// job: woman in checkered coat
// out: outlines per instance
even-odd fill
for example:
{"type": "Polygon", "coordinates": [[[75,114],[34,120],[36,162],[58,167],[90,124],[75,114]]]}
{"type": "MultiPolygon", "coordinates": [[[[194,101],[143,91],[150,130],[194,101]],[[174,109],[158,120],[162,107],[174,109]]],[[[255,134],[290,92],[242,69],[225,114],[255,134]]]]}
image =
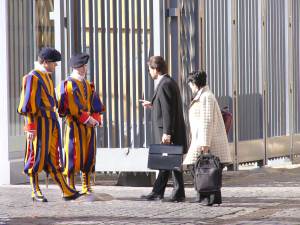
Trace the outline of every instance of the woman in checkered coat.
{"type": "MultiPolygon", "coordinates": [[[[190,105],[189,116],[191,139],[190,146],[183,163],[185,165],[194,165],[201,152],[208,152],[208,150],[214,155],[220,158],[221,164],[226,164],[231,163],[232,160],[229,148],[225,127],[220,109],[217,101],[214,95],[206,84],[207,74],[203,72],[196,71],[191,73],[188,79],[188,83],[192,91],[193,99],[190,105]]],[[[221,192],[220,192],[206,194],[198,193],[195,202],[202,202],[206,205],[221,204],[221,192]]]]}

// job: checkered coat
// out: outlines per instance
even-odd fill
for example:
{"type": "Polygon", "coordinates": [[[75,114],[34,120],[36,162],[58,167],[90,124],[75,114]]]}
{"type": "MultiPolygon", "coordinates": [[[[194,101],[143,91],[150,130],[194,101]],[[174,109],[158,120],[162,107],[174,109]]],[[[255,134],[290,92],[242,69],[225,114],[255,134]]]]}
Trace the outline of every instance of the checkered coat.
{"type": "Polygon", "coordinates": [[[201,146],[208,146],[211,153],[219,157],[222,163],[227,163],[232,162],[231,154],[229,148],[228,141],[222,116],[217,100],[215,98],[214,94],[210,91],[208,86],[201,88],[191,103],[189,111],[189,119],[191,131],[191,143],[187,154],[184,160],[183,164],[187,165],[195,163],[200,153],[197,149],[201,146]]]}

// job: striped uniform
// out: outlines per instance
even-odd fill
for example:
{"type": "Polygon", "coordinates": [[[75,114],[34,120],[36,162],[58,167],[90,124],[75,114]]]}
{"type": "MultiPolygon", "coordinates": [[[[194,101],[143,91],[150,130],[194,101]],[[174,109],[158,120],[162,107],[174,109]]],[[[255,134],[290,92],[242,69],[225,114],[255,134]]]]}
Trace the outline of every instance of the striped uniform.
{"type": "Polygon", "coordinates": [[[38,70],[34,70],[23,77],[22,88],[18,110],[18,113],[24,116],[25,120],[24,131],[36,131],[36,136],[32,142],[26,142],[26,146],[24,162],[24,172],[29,175],[32,186],[32,194],[42,195],[38,183],[38,174],[43,170],[50,174],[54,181],[58,183],[62,190],[64,197],[73,196],[76,191],[68,187],[61,173],[62,153],[60,127],[57,118],[56,107],[57,109],[57,102],[53,82],[50,74],[38,70]]]}
{"type": "Polygon", "coordinates": [[[64,174],[68,175],[69,185],[75,188],[74,175],[80,171],[82,172],[83,183],[82,192],[86,193],[90,191],[90,174],[93,172],[95,164],[96,148],[96,140],[95,129],[86,125],[85,123],[88,119],[90,115],[100,123],[101,123],[101,114],[104,110],[104,107],[100,100],[99,95],[94,90],[94,86],[86,80],[80,81],[70,76],[59,86],[58,110],[61,117],[65,117],[65,124],[66,122],[64,137],[65,162],[64,174]]]}

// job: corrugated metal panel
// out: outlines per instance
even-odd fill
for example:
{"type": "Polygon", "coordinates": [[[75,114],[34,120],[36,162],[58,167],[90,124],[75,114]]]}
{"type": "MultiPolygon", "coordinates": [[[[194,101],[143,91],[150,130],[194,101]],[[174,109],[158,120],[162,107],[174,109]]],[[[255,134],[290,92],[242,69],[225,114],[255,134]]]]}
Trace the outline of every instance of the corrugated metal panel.
{"type": "MultiPolygon", "coordinates": [[[[34,46],[33,45],[34,41],[33,36],[33,3],[31,2],[15,0],[11,0],[13,1],[8,1],[8,8],[9,22],[8,26],[9,30],[9,63],[10,61],[9,70],[9,105],[10,109],[9,126],[9,136],[16,136],[23,135],[23,119],[16,113],[19,102],[21,86],[22,77],[32,69],[33,65],[34,46]]],[[[42,32],[43,27],[38,25],[38,32],[42,32]]]]}
{"type": "MultiPolygon", "coordinates": [[[[205,34],[205,58],[205,67],[208,77],[208,83],[212,91],[215,95],[218,100],[218,102],[221,109],[225,106],[228,106],[230,111],[233,112],[232,103],[232,92],[231,88],[232,78],[232,72],[229,66],[232,66],[231,51],[231,46],[230,37],[231,33],[230,18],[231,9],[230,5],[231,1],[227,0],[220,1],[218,0],[205,0],[205,26],[204,30],[205,34]]],[[[233,140],[232,132],[229,136],[229,141],[233,140]]]]}
{"type": "Polygon", "coordinates": [[[285,50],[286,37],[285,26],[286,15],[285,14],[285,0],[281,0],[275,1],[271,0],[267,1],[266,34],[266,74],[268,82],[267,93],[268,91],[267,105],[268,109],[267,114],[268,118],[268,135],[269,137],[285,135],[287,126],[287,118],[286,109],[287,105],[286,96],[286,85],[287,81],[286,66],[287,66],[285,50]]]}
{"type": "Polygon", "coordinates": [[[231,31],[228,26],[228,21],[230,18],[228,15],[228,8],[229,0],[207,0],[205,3],[205,29],[206,65],[206,69],[208,76],[208,82],[211,89],[217,97],[228,96],[229,94],[229,67],[228,69],[229,61],[229,50],[228,35],[231,31]]]}
{"type": "Polygon", "coordinates": [[[296,133],[300,133],[300,46],[299,42],[300,38],[300,1],[298,0],[293,0],[292,4],[293,12],[293,78],[294,82],[293,86],[294,94],[294,111],[295,123],[294,128],[296,133]]]}
{"type": "Polygon", "coordinates": [[[259,43],[260,39],[260,21],[259,0],[241,0],[237,1],[238,5],[237,23],[238,27],[237,60],[238,98],[238,105],[239,115],[238,119],[239,129],[239,140],[251,140],[263,138],[263,116],[262,93],[261,75],[259,71],[260,63],[259,43]]]}

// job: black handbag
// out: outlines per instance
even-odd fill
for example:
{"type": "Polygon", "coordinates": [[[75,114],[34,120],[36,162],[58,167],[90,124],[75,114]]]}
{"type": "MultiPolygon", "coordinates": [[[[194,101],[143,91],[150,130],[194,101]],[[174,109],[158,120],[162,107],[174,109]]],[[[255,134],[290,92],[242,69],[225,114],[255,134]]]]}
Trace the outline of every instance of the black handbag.
{"type": "Polygon", "coordinates": [[[195,189],[199,192],[211,192],[218,191],[221,189],[222,185],[222,165],[219,158],[210,153],[202,154],[204,153],[202,153],[197,160],[197,161],[194,166],[194,179],[195,189]]]}
{"type": "Polygon", "coordinates": [[[158,144],[151,144],[149,147],[148,164],[148,168],[158,170],[176,170],[180,169],[182,163],[183,155],[183,146],[176,145],[158,144]]]}

